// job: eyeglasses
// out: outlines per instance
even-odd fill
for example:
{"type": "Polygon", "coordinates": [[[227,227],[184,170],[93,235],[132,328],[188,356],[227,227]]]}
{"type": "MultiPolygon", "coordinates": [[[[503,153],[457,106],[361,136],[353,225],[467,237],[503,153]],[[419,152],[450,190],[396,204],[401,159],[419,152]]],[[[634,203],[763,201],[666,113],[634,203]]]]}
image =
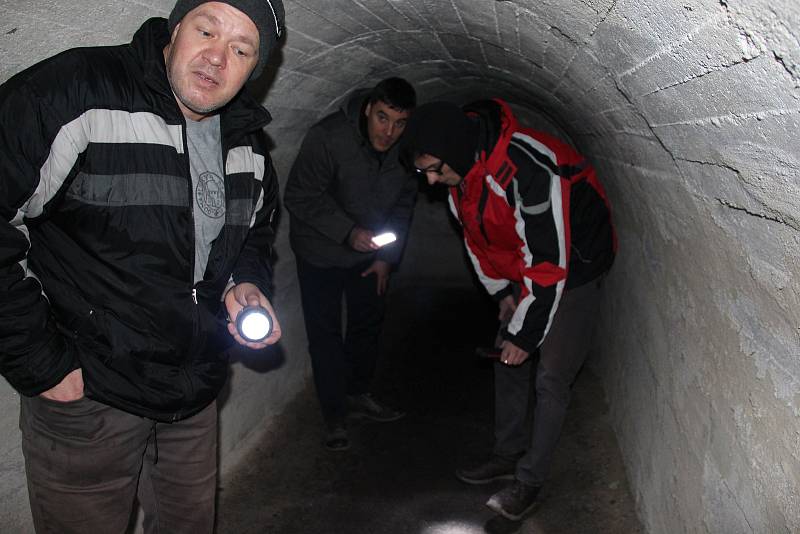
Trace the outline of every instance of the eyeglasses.
{"type": "Polygon", "coordinates": [[[440,176],[443,175],[443,170],[444,161],[441,159],[438,165],[433,165],[426,168],[422,169],[415,167],[414,170],[417,175],[423,176],[427,176],[428,173],[432,173],[440,176]]]}

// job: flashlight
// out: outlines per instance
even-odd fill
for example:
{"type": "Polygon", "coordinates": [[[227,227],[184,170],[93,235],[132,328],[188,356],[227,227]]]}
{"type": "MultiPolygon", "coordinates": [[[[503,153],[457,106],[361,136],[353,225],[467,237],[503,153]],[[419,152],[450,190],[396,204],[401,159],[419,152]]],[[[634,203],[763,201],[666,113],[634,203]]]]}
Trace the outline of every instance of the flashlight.
{"type": "Polygon", "coordinates": [[[388,244],[393,242],[397,239],[396,235],[392,232],[387,232],[376,235],[372,238],[372,242],[379,247],[382,247],[388,244]]]}
{"type": "Polygon", "coordinates": [[[271,334],[273,325],[272,319],[266,309],[261,306],[245,306],[239,313],[236,320],[236,328],[241,337],[250,342],[261,342],[271,334]]]}
{"type": "Polygon", "coordinates": [[[477,347],[475,350],[476,355],[481,358],[494,359],[499,359],[502,353],[502,349],[499,347],[477,347]]]}

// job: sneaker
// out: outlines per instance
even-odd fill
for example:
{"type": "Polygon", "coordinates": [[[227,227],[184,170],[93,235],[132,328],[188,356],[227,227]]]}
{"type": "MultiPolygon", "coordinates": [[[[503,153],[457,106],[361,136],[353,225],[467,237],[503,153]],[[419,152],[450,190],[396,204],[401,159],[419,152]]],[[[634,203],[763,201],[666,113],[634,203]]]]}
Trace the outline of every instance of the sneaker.
{"type": "Polygon", "coordinates": [[[498,480],[513,480],[515,476],[516,460],[509,459],[495,455],[492,455],[488,460],[474,467],[456,470],[455,474],[458,479],[469,484],[486,484],[498,480]]]}
{"type": "Polygon", "coordinates": [[[369,393],[357,395],[348,396],[348,416],[360,418],[361,417],[380,422],[389,422],[397,420],[405,416],[405,412],[399,411],[382,404],[375,400],[369,393]]]}
{"type": "Polygon", "coordinates": [[[511,484],[502,490],[490,497],[486,504],[491,509],[495,512],[513,521],[518,521],[535,507],[541,487],[527,484],[518,480],[514,480],[511,484]]]}
{"type": "Polygon", "coordinates": [[[345,426],[342,424],[334,424],[328,428],[324,442],[325,448],[332,451],[342,451],[350,449],[350,444],[345,426]]]}

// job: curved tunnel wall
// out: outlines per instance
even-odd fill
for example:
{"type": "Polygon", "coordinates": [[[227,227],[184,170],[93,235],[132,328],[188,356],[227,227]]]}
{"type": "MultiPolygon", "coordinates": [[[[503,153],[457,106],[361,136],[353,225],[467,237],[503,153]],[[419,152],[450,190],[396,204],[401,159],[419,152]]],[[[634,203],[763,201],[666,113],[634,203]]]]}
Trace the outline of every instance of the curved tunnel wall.
{"type": "MultiPolygon", "coordinates": [[[[350,90],[393,74],[414,81],[422,99],[446,98],[462,101],[496,95],[551,118],[594,163],[610,194],[622,249],[608,283],[594,363],[604,380],[617,433],[642,520],[650,532],[764,532],[800,530],[800,398],[800,190],[798,186],[800,97],[800,8],[795,1],[603,0],[286,0],[288,29],[280,66],[264,81],[265,103],[276,119],[267,129],[275,144],[273,156],[283,181],[306,129],[350,90]]],[[[224,473],[262,431],[273,431],[269,422],[305,384],[309,370],[286,217],[278,235],[277,291],[285,334],[281,349],[262,357],[238,357],[222,411],[221,456],[224,473]]],[[[2,3],[0,81],[65,47],[126,42],[144,18],[169,14],[173,0],[65,2],[21,0],[2,3]]],[[[404,284],[426,279],[466,284],[469,277],[441,204],[419,203],[411,248],[399,277],[404,284]],[[434,262],[425,253],[432,248],[441,252],[434,262]]],[[[5,383],[1,384],[0,447],[0,525],[29,524],[16,419],[17,396],[5,383]]]]}

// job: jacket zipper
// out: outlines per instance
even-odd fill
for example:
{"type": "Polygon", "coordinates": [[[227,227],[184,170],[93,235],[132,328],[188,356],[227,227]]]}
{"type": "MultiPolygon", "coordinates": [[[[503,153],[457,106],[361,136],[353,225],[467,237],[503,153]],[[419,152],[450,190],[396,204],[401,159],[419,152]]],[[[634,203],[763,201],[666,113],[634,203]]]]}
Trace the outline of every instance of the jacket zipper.
{"type": "MultiPolygon", "coordinates": [[[[189,355],[194,353],[199,330],[198,323],[198,306],[197,290],[194,286],[195,254],[196,245],[195,226],[194,197],[191,169],[191,165],[189,161],[188,138],[187,126],[184,118],[183,133],[183,138],[184,148],[186,156],[186,166],[188,181],[188,199],[189,203],[191,227],[190,226],[192,248],[191,253],[190,270],[191,296],[193,304],[191,312],[192,318],[192,338],[189,344],[189,355]]],[[[180,367],[184,380],[187,397],[193,388],[191,382],[191,378],[186,366],[185,360],[180,367]]],[[[180,412],[175,412],[172,417],[173,422],[178,420],[180,416],[180,412]]]]}

